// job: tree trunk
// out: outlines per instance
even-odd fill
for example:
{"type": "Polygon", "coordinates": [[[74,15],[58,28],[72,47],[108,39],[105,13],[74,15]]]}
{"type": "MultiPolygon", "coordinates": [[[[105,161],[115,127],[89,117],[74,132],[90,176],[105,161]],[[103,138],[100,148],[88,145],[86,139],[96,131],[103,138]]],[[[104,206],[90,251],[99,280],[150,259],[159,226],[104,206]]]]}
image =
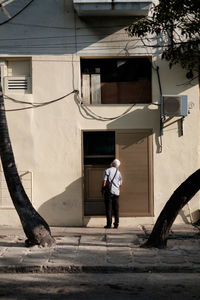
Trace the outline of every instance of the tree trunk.
{"type": "Polygon", "coordinates": [[[2,163],[4,173],[10,195],[17,212],[21,221],[23,229],[27,238],[26,242],[25,242],[27,246],[39,245],[44,246],[51,246],[55,244],[55,240],[51,235],[50,229],[48,225],[45,221],[36,211],[33,207],[22,185],[16,166],[13,152],[9,135],[4,104],[1,84],[0,87],[0,155],[2,163]]]}
{"type": "Polygon", "coordinates": [[[140,246],[144,248],[149,248],[153,247],[158,248],[165,248],[167,245],[167,240],[169,233],[171,227],[180,210],[187,204],[198,191],[200,188],[200,169],[199,169],[191,175],[176,189],[170,198],[161,212],[146,243],[140,246]]]}

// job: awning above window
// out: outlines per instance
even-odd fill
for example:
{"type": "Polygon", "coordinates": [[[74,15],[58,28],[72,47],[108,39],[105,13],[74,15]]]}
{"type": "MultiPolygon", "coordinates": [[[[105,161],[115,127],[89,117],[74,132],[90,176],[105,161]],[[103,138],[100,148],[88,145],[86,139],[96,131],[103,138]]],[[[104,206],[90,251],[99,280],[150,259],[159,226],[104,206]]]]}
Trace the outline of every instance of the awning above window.
{"type": "Polygon", "coordinates": [[[153,1],[147,0],[93,0],[73,0],[74,6],[75,9],[79,16],[126,16],[145,15],[147,14],[151,5],[153,1]]]}

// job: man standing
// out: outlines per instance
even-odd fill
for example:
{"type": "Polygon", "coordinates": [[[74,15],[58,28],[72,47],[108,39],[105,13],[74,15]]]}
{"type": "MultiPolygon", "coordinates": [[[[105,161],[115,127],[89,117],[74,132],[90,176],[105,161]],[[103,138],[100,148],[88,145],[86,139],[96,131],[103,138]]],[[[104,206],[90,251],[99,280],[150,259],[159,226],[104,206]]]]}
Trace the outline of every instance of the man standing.
{"type": "Polygon", "coordinates": [[[118,228],[119,222],[119,203],[120,187],[122,184],[122,179],[120,171],[118,169],[120,165],[120,160],[116,159],[111,163],[111,167],[105,170],[102,189],[104,192],[105,207],[106,211],[107,225],[103,227],[106,228],[111,228],[112,222],[112,211],[113,209],[114,217],[114,228],[118,228]]]}

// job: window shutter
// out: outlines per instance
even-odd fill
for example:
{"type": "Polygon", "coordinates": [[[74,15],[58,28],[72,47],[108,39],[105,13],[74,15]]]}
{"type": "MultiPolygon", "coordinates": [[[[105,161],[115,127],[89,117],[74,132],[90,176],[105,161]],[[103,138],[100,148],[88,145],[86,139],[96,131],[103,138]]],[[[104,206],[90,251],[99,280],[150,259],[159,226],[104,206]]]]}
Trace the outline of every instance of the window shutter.
{"type": "Polygon", "coordinates": [[[84,104],[90,104],[90,75],[88,74],[83,74],[82,77],[82,96],[84,104]]]}
{"type": "Polygon", "coordinates": [[[101,104],[101,81],[100,74],[91,74],[91,92],[92,100],[92,104],[101,104]]]}

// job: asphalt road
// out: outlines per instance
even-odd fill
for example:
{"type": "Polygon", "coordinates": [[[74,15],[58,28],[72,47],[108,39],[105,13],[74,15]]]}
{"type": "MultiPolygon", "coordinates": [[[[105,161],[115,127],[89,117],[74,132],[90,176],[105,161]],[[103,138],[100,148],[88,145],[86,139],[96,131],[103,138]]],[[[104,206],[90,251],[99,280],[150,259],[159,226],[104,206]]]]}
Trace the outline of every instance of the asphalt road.
{"type": "Polygon", "coordinates": [[[155,274],[151,273],[147,274],[142,273],[140,274],[125,273],[115,274],[93,274],[89,273],[75,274],[32,274],[0,274],[0,300],[12,300],[16,299],[23,300],[39,300],[43,299],[54,300],[70,299],[74,300],[85,299],[89,300],[93,299],[97,300],[102,299],[137,299],[142,300],[146,299],[151,300],[162,300],[160,299],[175,300],[199,299],[200,291],[200,274],[183,273],[177,274],[178,273],[155,274]]]}

